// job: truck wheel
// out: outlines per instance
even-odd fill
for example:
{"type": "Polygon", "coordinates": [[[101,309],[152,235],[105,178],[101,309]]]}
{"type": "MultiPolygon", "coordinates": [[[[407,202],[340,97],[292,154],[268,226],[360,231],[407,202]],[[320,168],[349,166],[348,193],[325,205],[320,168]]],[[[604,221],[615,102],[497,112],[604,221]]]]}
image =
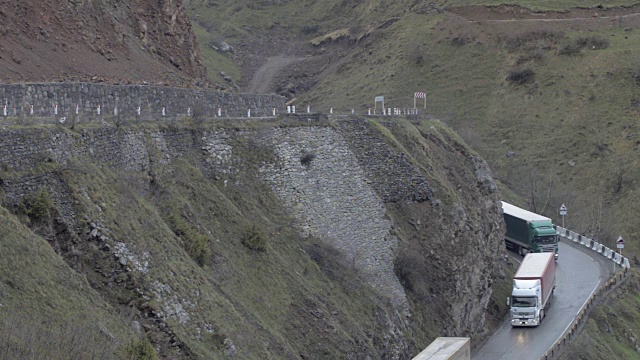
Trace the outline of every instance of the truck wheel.
{"type": "Polygon", "coordinates": [[[540,313],[539,324],[541,324],[544,317],[545,317],[545,313],[544,310],[541,310],[540,313]]]}

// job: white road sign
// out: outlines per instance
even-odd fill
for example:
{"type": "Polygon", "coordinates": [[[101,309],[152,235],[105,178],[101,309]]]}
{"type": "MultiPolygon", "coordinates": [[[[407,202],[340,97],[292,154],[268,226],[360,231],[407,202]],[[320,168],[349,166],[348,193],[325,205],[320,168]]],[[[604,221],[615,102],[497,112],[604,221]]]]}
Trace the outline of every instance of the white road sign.
{"type": "Polygon", "coordinates": [[[560,208],[560,212],[559,210],[560,216],[566,216],[567,214],[567,209],[565,205],[563,203],[560,208]]]}

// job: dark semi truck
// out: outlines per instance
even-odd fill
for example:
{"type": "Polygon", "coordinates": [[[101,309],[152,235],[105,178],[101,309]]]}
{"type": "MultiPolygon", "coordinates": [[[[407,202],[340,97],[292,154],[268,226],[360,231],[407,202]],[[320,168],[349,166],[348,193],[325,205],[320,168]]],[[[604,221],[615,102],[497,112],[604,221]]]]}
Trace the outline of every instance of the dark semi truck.
{"type": "Polygon", "coordinates": [[[530,252],[538,253],[545,252],[553,253],[556,261],[558,258],[558,235],[550,219],[502,201],[503,214],[507,230],[505,237],[507,248],[511,249],[523,256],[530,252]]]}

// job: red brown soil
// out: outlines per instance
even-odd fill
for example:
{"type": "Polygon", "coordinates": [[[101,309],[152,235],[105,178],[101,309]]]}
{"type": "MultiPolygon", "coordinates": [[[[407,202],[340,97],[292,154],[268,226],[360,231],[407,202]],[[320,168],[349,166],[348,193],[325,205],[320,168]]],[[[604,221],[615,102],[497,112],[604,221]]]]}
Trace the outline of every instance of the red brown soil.
{"type": "Polygon", "coordinates": [[[0,82],[99,81],[114,83],[146,83],[180,85],[203,84],[206,71],[199,60],[199,51],[182,1],[164,1],[160,7],[157,1],[150,0],[100,1],[58,0],[0,0],[0,82]]]}

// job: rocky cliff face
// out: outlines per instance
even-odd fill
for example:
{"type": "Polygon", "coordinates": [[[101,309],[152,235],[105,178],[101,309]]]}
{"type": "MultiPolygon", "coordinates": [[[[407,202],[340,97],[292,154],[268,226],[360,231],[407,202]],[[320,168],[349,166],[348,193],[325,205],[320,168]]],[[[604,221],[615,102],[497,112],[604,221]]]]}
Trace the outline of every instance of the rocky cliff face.
{"type": "Polygon", "coordinates": [[[0,33],[2,37],[0,44],[0,77],[5,81],[62,81],[77,80],[127,83],[160,82],[182,85],[203,83],[206,73],[199,57],[199,53],[183,1],[161,1],[139,0],[117,1],[106,0],[101,1],[57,0],[47,2],[32,0],[21,1],[4,0],[0,2],[0,33]]]}
{"type": "Polygon", "coordinates": [[[4,164],[0,178],[4,205],[39,235],[113,307],[135,318],[142,335],[149,339],[164,358],[367,358],[404,359],[416,354],[436,336],[476,336],[484,331],[485,316],[494,281],[499,278],[503,244],[498,195],[488,167],[437,121],[384,123],[357,118],[334,120],[284,119],[276,123],[235,122],[191,127],[177,124],[68,129],[9,128],[0,132],[0,160],[4,164]],[[41,199],[51,194],[51,216],[43,216],[41,199]],[[31,155],[16,161],[14,148],[29,148],[31,155]]]}

